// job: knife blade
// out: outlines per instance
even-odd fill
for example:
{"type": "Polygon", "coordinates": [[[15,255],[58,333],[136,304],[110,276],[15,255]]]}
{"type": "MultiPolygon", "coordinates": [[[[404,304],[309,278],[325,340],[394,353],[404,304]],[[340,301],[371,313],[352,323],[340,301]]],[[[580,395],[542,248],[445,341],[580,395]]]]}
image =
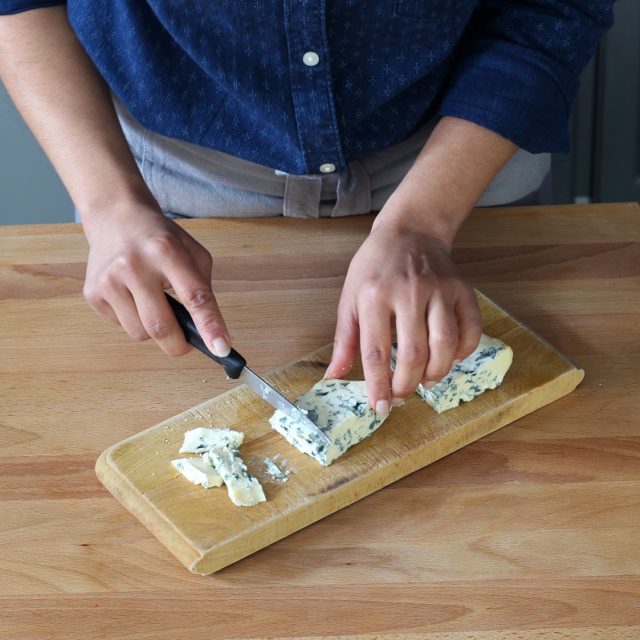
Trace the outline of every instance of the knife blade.
{"type": "Polygon", "coordinates": [[[239,378],[259,396],[264,400],[296,422],[301,423],[317,437],[329,445],[333,444],[327,435],[313,422],[308,417],[305,412],[290,401],[248,367],[245,365],[239,378]]]}
{"type": "Polygon", "coordinates": [[[186,341],[224,368],[229,378],[241,380],[255,393],[274,408],[283,412],[290,418],[303,425],[327,445],[333,444],[324,431],[308,418],[304,411],[295,405],[246,365],[246,360],[233,348],[228,356],[221,358],[213,354],[207,347],[199,333],[191,316],[186,308],[177,300],[165,292],[167,300],[175,315],[177,320],[185,335],[186,341]]]}

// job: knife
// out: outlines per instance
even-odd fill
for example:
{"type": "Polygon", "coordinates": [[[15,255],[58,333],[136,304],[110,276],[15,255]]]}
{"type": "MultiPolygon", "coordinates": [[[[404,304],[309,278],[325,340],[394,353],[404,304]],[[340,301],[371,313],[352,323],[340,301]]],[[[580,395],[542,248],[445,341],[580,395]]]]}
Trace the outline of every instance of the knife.
{"type": "Polygon", "coordinates": [[[318,438],[328,445],[333,444],[327,435],[314,423],[307,416],[302,410],[292,403],[246,365],[246,359],[232,348],[229,355],[223,358],[216,356],[208,349],[187,309],[177,300],[165,292],[167,300],[172,309],[188,343],[223,367],[229,378],[242,381],[256,394],[275,408],[281,411],[291,419],[302,424],[318,438]]]}

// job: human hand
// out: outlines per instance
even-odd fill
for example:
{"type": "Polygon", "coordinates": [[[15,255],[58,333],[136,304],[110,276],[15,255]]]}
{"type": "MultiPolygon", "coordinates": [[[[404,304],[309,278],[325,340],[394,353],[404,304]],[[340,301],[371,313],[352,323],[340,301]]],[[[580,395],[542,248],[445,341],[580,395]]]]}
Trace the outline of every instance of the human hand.
{"type": "Polygon", "coordinates": [[[387,415],[392,402],[397,403],[414,391],[420,383],[431,386],[447,374],[455,360],[464,358],[476,348],[482,331],[481,319],[473,289],[459,274],[450,257],[450,246],[442,239],[420,231],[381,223],[376,224],[351,261],[339,303],[333,355],[325,378],[343,377],[351,368],[360,348],[370,404],[379,415],[387,415]],[[394,323],[397,336],[397,365],[391,380],[390,355],[394,323]]]}
{"type": "Polygon", "coordinates": [[[133,340],[154,339],[165,353],[177,356],[189,352],[190,347],[162,291],[172,288],[190,313],[204,341],[214,354],[223,357],[229,354],[230,338],[211,287],[212,258],[208,251],[178,225],[164,216],[160,211],[149,205],[127,205],[108,212],[108,215],[92,215],[91,224],[85,224],[85,230],[90,246],[84,291],[87,302],[97,313],[121,326],[133,340]]]}

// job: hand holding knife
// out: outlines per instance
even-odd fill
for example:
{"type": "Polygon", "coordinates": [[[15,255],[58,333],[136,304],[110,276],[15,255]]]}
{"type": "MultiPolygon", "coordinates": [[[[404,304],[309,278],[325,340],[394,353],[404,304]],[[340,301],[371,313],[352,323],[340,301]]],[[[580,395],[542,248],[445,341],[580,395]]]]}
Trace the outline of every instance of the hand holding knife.
{"type": "Polygon", "coordinates": [[[226,357],[218,357],[211,352],[200,335],[192,318],[187,309],[176,299],[169,294],[165,293],[167,299],[185,336],[186,341],[225,369],[228,378],[242,381],[261,398],[297,422],[303,423],[328,445],[332,444],[327,435],[307,417],[305,413],[297,407],[248,367],[246,365],[246,359],[233,348],[226,357]]]}

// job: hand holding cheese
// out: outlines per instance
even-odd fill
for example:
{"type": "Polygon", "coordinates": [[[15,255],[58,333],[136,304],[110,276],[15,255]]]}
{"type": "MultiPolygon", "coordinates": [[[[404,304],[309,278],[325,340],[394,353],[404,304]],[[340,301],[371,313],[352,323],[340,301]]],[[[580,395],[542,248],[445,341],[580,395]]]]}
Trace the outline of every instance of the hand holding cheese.
{"type": "Polygon", "coordinates": [[[379,416],[387,413],[392,399],[405,397],[414,392],[421,381],[428,384],[444,377],[451,368],[454,359],[462,359],[474,350],[481,334],[481,320],[473,290],[459,275],[449,256],[449,247],[436,238],[420,233],[374,225],[372,232],[362,245],[351,262],[339,304],[334,353],[326,374],[327,378],[342,377],[350,370],[360,347],[369,400],[379,416]],[[398,347],[397,365],[392,382],[389,367],[391,349],[391,329],[395,322],[398,347]]]}

